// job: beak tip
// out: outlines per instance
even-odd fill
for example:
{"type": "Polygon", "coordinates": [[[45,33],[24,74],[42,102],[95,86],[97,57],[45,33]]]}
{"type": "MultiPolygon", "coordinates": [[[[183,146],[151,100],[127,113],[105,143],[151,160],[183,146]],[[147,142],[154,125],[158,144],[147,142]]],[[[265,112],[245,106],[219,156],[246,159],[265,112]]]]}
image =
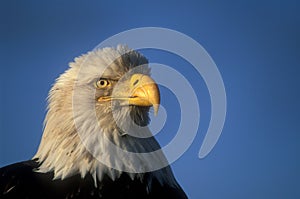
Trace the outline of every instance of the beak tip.
{"type": "Polygon", "coordinates": [[[159,104],[154,104],[153,106],[154,112],[154,116],[157,116],[159,108],[159,104]]]}

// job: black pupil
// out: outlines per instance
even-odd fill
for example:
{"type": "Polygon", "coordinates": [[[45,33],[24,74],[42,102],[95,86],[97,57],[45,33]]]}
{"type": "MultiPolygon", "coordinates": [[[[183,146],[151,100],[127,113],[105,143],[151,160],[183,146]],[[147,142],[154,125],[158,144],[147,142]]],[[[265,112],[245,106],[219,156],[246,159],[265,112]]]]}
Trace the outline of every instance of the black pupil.
{"type": "Polygon", "coordinates": [[[100,82],[100,86],[101,84],[103,86],[105,83],[104,79],[103,81],[102,79],[100,82]]]}

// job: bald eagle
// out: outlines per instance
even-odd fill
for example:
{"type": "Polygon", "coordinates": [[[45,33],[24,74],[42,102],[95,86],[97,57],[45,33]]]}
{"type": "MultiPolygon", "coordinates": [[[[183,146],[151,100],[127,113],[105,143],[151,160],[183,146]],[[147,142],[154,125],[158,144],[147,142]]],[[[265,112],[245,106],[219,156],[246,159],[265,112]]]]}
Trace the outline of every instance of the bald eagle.
{"type": "Polygon", "coordinates": [[[69,69],[58,78],[49,93],[48,100],[48,109],[44,123],[44,130],[40,145],[34,157],[30,160],[9,165],[0,169],[0,198],[65,198],[113,198],[188,198],[177,182],[165,157],[161,151],[158,143],[152,135],[148,127],[150,106],[157,112],[160,101],[160,93],[157,85],[150,76],[150,69],[148,65],[148,61],[141,53],[119,44],[116,48],[110,48],[96,49],[77,58],[70,65],[69,69]]]}

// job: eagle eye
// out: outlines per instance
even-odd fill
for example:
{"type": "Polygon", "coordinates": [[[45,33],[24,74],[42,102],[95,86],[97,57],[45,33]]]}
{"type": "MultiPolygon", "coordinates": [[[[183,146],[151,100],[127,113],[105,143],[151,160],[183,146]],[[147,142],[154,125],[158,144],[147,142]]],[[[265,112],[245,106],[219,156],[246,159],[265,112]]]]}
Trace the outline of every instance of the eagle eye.
{"type": "Polygon", "coordinates": [[[102,79],[98,80],[95,84],[95,87],[97,88],[101,88],[99,89],[104,88],[105,88],[110,85],[110,82],[106,79],[102,79]]]}

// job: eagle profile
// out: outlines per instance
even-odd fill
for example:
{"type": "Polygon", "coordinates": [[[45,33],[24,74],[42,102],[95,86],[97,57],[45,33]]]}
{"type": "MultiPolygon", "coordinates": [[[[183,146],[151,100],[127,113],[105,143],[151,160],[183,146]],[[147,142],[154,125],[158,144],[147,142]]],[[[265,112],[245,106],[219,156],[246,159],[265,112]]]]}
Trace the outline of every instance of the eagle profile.
{"type": "Polygon", "coordinates": [[[131,198],[187,198],[174,176],[160,147],[148,128],[150,106],[157,113],[160,100],[160,96],[158,86],[150,76],[150,70],[148,66],[148,60],[141,54],[125,46],[120,45],[115,48],[96,49],[75,59],[70,65],[69,69],[58,78],[49,93],[48,102],[48,111],[45,119],[43,136],[38,150],[34,157],[30,160],[9,165],[0,169],[0,198],[55,198],[59,199],[76,198],[101,198],[106,199],[131,198]]]}

